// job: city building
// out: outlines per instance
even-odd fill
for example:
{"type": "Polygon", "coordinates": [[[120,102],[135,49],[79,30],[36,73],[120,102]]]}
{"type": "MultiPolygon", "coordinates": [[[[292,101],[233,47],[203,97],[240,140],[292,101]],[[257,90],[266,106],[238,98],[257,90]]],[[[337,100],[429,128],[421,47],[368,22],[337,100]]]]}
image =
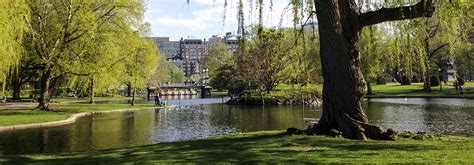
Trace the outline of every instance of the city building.
{"type": "Polygon", "coordinates": [[[239,40],[237,36],[233,35],[231,34],[233,33],[227,33],[225,37],[224,36],[224,41],[226,45],[228,45],[230,51],[235,52],[239,49],[239,40]]]}
{"type": "Polygon", "coordinates": [[[147,37],[154,41],[159,48],[161,52],[165,55],[167,60],[174,63],[177,66],[184,72],[187,77],[195,76],[201,74],[202,70],[207,69],[200,66],[200,61],[204,56],[208,55],[210,49],[214,46],[219,43],[224,43],[228,46],[230,51],[235,52],[239,49],[239,38],[231,33],[227,33],[223,38],[219,35],[214,35],[206,41],[206,39],[186,38],[187,39],[182,38],[178,41],[170,41],[169,37],[147,37]]]}
{"type": "Polygon", "coordinates": [[[183,39],[183,37],[180,41],[181,51],[181,57],[183,61],[183,72],[184,70],[186,76],[189,77],[196,74],[200,73],[201,66],[200,68],[199,60],[208,54],[208,48],[206,44],[206,40],[196,39],[183,39]]]}

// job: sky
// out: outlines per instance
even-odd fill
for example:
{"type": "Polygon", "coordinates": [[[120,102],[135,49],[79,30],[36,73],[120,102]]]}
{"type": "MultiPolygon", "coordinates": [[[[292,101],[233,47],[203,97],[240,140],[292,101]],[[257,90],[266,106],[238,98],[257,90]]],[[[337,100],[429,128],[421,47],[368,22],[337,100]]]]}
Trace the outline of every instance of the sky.
{"type": "MultiPolygon", "coordinates": [[[[150,36],[157,37],[170,37],[171,40],[179,40],[181,37],[186,38],[207,38],[218,34],[223,35],[227,32],[231,32],[235,34],[237,31],[237,4],[238,0],[228,0],[229,3],[226,9],[224,6],[224,0],[191,0],[189,5],[185,2],[188,0],[147,0],[147,11],[145,14],[145,20],[151,24],[152,31],[150,36]],[[224,22],[224,10],[226,18],[224,22]]],[[[291,11],[285,8],[288,6],[288,0],[274,0],[273,5],[272,12],[270,12],[269,5],[264,3],[264,22],[265,26],[272,27],[279,26],[282,19],[282,26],[291,26],[291,11]],[[285,16],[281,14],[285,12],[285,16]]],[[[244,1],[244,13],[246,13],[245,19],[246,25],[255,24],[257,21],[255,9],[251,10],[249,6],[248,1],[244,1]]]]}

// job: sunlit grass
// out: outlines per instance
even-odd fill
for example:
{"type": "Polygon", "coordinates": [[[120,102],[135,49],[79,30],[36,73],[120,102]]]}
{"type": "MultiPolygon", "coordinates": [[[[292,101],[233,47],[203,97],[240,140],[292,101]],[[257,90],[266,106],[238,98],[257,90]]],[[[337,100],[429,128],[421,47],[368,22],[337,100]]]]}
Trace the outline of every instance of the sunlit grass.
{"type": "Polygon", "coordinates": [[[264,132],[230,135],[200,140],[168,143],[123,149],[66,154],[40,155],[14,157],[0,156],[5,162],[14,163],[24,163],[28,162],[43,163],[124,163],[186,163],[190,162],[211,163],[254,163],[258,162],[263,163],[375,163],[467,163],[474,161],[474,138],[448,136],[444,137],[436,137],[426,140],[400,139],[396,141],[359,141],[319,136],[289,136],[277,131],[270,132],[264,132]]]}
{"type": "Polygon", "coordinates": [[[403,86],[398,83],[389,83],[382,85],[373,85],[372,88],[374,96],[429,96],[452,97],[454,96],[459,97],[470,97],[474,96],[474,82],[466,82],[464,86],[465,90],[464,94],[462,96],[458,90],[453,89],[453,84],[451,82],[445,85],[443,82],[442,87],[438,86],[431,87],[432,91],[428,92],[423,91],[423,83],[412,83],[412,85],[403,85],[403,86]]]}
{"type": "Polygon", "coordinates": [[[67,118],[71,115],[77,113],[85,112],[106,111],[122,109],[140,109],[154,107],[154,105],[150,104],[136,104],[133,107],[128,104],[123,103],[123,104],[116,103],[114,104],[97,104],[75,103],[57,103],[51,104],[50,108],[54,111],[52,112],[47,112],[36,110],[4,110],[0,111],[0,126],[6,126],[22,124],[40,123],[63,120],[67,118]]]}

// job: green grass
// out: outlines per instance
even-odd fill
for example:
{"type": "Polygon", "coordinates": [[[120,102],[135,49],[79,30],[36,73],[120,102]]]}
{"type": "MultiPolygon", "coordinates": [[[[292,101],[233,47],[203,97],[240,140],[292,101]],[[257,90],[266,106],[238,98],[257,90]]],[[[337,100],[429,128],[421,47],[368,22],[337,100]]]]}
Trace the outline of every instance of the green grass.
{"type": "Polygon", "coordinates": [[[228,96],[228,91],[225,90],[221,91],[215,90],[211,90],[211,93],[212,97],[224,97],[228,96]]]}
{"type": "Polygon", "coordinates": [[[0,163],[20,164],[29,162],[40,163],[66,164],[71,163],[79,164],[102,163],[186,163],[190,162],[207,163],[271,163],[358,163],[474,163],[474,139],[463,137],[436,137],[426,140],[400,139],[396,141],[357,141],[319,136],[288,136],[276,131],[264,132],[230,135],[200,140],[168,143],[123,149],[62,154],[15,156],[0,156],[0,163]]]}
{"type": "Polygon", "coordinates": [[[145,108],[154,107],[154,105],[148,104],[137,104],[133,107],[130,106],[130,104],[94,104],[94,105],[82,103],[54,103],[50,105],[50,108],[57,112],[45,112],[37,110],[0,110],[0,126],[7,126],[23,124],[40,123],[55,121],[63,120],[68,118],[72,114],[84,112],[105,111],[115,110],[122,109],[138,109],[145,108]]]}
{"type": "MultiPolygon", "coordinates": [[[[57,97],[52,99],[52,102],[57,103],[77,102],[88,102],[89,100],[89,98],[87,97],[82,98],[64,97],[57,97]]],[[[94,100],[97,101],[116,101],[129,100],[133,99],[130,97],[117,96],[113,97],[95,97],[94,100]]],[[[138,99],[140,99],[139,97],[138,99]]]]}
{"type": "Polygon", "coordinates": [[[296,95],[299,95],[301,98],[301,94],[314,93],[321,93],[322,91],[322,84],[307,84],[304,86],[299,85],[297,84],[293,85],[283,84],[279,84],[271,94],[271,95],[276,96],[296,95]]]}
{"type": "Polygon", "coordinates": [[[444,97],[474,97],[474,82],[466,82],[464,86],[466,92],[462,95],[457,91],[452,89],[448,89],[449,87],[453,87],[452,83],[448,83],[447,85],[443,84],[443,91],[441,91],[439,86],[432,87],[432,92],[427,92],[423,91],[423,83],[412,83],[412,85],[407,85],[403,86],[398,83],[389,83],[382,85],[373,85],[372,88],[374,96],[395,96],[404,97],[402,96],[414,97],[418,96],[422,97],[426,96],[427,97],[431,96],[444,97]]]}

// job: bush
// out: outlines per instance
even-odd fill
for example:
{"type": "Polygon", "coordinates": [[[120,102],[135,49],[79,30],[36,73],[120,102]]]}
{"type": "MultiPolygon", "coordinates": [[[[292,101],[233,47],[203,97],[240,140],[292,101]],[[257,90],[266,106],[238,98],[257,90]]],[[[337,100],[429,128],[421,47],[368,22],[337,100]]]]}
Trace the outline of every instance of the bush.
{"type": "Polygon", "coordinates": [[[440,84],[440,80],[438,76],[431,76],[430,78],[430,82],[431,86],[439,86],[440,84]]]}
{"type": "Polygon", "coordinates": [[[402,76],[401,80],[400,84],[401,82],[401,85],[411,85],[411,79],[407,76],[402,76]]]}
{"type": "Polygon", "coordinates": [[[384,77],[381,76],[376,79],[376,83],[377,85],[381,85],[386,84],[386,81],[384,77]]]}
{"type": "Polygon", "coordinates": [[[461,87],[462,86],[465,84],[465,80],[461,77],[457,77],[457,81],[461,87]]]}
{"type": "Polygon", "coordinates": [[[415,83],[419,83],[420,81],[417,76],[413,76],[412,79],[412,81],[410,82],[415,83]]]}

